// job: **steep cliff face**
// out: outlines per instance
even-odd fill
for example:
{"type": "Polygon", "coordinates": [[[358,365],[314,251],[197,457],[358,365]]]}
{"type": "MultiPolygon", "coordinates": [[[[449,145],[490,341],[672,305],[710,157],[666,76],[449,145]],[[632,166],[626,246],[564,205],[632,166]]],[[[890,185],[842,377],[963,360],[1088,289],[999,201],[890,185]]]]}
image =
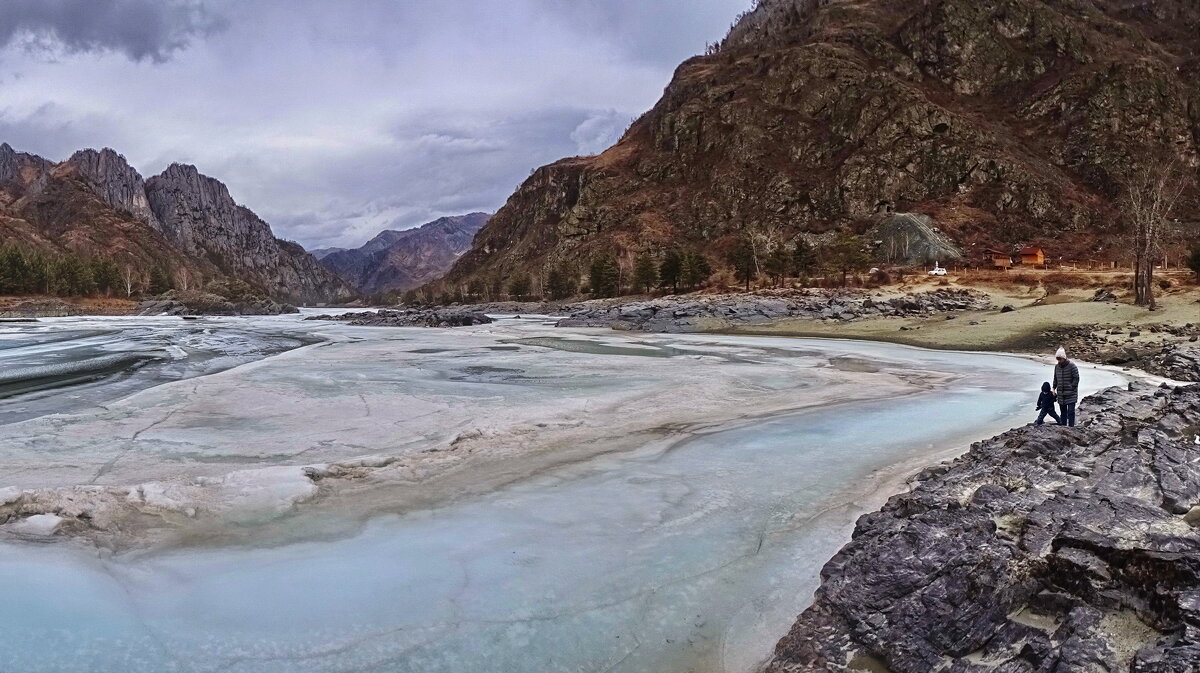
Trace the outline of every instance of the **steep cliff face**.
{"type": "Polygon", "coordinates": [[[442,218],[418,228],[401,231],[384,231],[360,248],[352,250],[336,250],[319,258],[321,263],[361,291],[370,294],[411,289],[441,277],[470,246],[476,234],[487,222],[490,217],[488,213],[472,213],[464,216],[442,218]]]}
{"type": "Polygon", "coordinates": [[[191,284],[224,278],[240,279],[275,297],[289,301],[319,303],[343,301],[353,296],[353,291],[296,244],[275,239],[268,225],[247,209],[234,203],[223,183],[199,174],[194,167],[175,165],[146,183],[122,156],[111,150],[82,150],[58,165],[35,155],[16,152],[5,143],[0,146],[0,244],[13,243],[51,253],[69,251],[88,257],[102,256],[145,273],[162,265],[187,276],[191,284]]]}
{"type": "MultiPolygon", "coordinates": [[[[679,245],[701,248],[716,258],[745,230],[783,241],[802,232],[860,225],[881,209],[927,214],[968,256],[986,246],[1045,241],[1055,257],[1115,259],[1123,232],[1113,205],[1135,165],[1174,158],[1195,176],[1200,146],[1200,6],[1190,0],[1153,0],[1136,4],[1111,0],[1006,0],[982,3],[971,0],[764,0],[738,22],[717,54],[692,59],[681,65],[657,106],[634,124],[618,144],[597,157],[571,158],[537,170],[499,211],[448,277],[455,281],[485,275],[509,276],[548,262],[584,258],[597,251],[625,251],[679,245]]],[[[1200,193],[1193,187],[1185,199],[1194,213],[1200,193]]]]}
{"type": "Polygon", "coordinates": [[[166,236],[188,254],[205,259],[228,275],[270,290],[277,296],[296,302],[322,302],[346,300],[352,296],[350,289],[296,244],[276,239],[268,224],[248,209],[235,203],[224,184],[200,173],[193,165],[174,164],[145,184],[149,205],[166,236]]]}
{"type": "Polygon", "coordinates": [[[16,151],[6,143],[0,143],[0,188],[26,190],[44,182],[53,164],[43,158],[30,154],[16,151]]]}
{"type": "Polygon", "coordinates": [[[157,229],[161,228],[149,205],[145,183],[141,175],[127,163],[124,157],[109,148],[99,151],[88,149],[77,152],[61,166],[66,170],[72,170],[107,204],[157,229]]]}
{"type": "MultiPolygon", "coordinates": [[[[0,245],[12,243],[48,254],[71,252],[87,257],[106,257],[122,266],[145,271],[162,264],[185,271],[197,278],[217,275],[216,269],[201,260],[193,259],[171,244],[153,225],[151,220],[136,215],[138,199],[125,188],[140,184],[141,180],[118,155],[102,158],[100,153],[78,153],[71,161],[56,164],[35,155],[13,151],[7,144],[0,144],[0,245]],[[114,176],[114,186],[105,188],[106,173],[114,176]]],[[[143,191],[141,203],[146,203],[143,191]]]]}

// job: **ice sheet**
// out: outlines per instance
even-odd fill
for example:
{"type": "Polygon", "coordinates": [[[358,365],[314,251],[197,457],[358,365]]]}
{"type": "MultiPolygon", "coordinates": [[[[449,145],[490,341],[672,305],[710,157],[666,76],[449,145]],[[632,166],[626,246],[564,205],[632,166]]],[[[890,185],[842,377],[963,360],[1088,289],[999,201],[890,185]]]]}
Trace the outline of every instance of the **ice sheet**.
{"type": "MultiPolygon", "coordinates": [[[[605,332],[548,330],[533,321],[465,331],[328,329],[335,343],[295,351],[215,375],[143,391],[98,413],[37,420],[0,428],[0,459],[5,469],[26,462],[20,485],[75,484],[98,464],[97,484],[153,483],[149,498],[238,513],[228,525],[255,526],[247,512],[311,507],[309,515],[284,520],[299,530],[312,525],[324,502],[306,484],[330,489],[348,472],[395,497],[454,471],[476,478],[472,464],[499,469],[532,456],[571,453],[575,459],[529,472],[486,494],[469,492],[432,507],[372,518],[360,531],[353,516],[354,489],[325,514],[320,530],[359,530],[348,537],[263,546],[207,547],[112,555],[61,544],[0,543],[0,669],[35,673],[175,671],[269,673],[356,671],[748,671],[767,653],[815,588],[819,568],[846,539],[852,520],[898,486],[893,478],[950,448],[1029,420],[1033,397],[1051,366],[1016,357],[936,352],[868,343],[705,336],[628,336],[605,332]],[[565,339],[593,343],[562,348],[532,339],[565,339]],[[652,359],[631,350],[670,352],[652,359]]],[[[1084,369],[1085,390],[1121,382],[1115,373],[1084,369]]]]}

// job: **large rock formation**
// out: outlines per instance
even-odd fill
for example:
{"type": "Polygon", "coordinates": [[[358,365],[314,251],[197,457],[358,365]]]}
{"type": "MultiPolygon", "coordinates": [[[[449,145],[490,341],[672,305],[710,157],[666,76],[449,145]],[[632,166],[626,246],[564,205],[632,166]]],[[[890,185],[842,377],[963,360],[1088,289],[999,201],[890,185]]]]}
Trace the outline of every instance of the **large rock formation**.
{"type": "MultiPolygon", "coordinates": [[[[762,0],[734,28],[717,52],[682,63],[658,104],[632,126],[617,145],[598,156],[570,158],[536,170],[499,211],[446,279],[453,283],[485,276],[506,277],[603,253],[690,245],[720,262],[737,237],[748,231],[766,240],[786,241],[802,232],[821,233],[833,227],[868,228],[872,215],[889,210],[924,214],[968,256],[979,259],[982,248],[1040,241],[1053,259],[1114,258],[1124,254],[1122,226],[1113,206],[1135,166],[1176,158],[1194,176],[1200,151],[1200,6],[1193,0],[1005,0],[984,3],[977,0],[762,0]]],[[[1190,188],[1184,210],[1200,204],[1200,190],[1190,188]]]]}
{"type": "Polygon", "coordinates": [[[107,148],[100,151],[88,149],[77,152],[63,164],[74,170],[105,203],[157,229],[162,229],[151,209],[147,195],[145,182],[140,174],[128,164],[124,157],[111,149],[107,148]]]}
{"type": "Polygon", "coordinates": [[[146,183],[148,201],[165,235],[188,254],[208,259],[227,275],[270,290],[272,294],[292,301],[313,303],[347,300],[351,295],[349,289],[296,244],[275,238],[269,225],[248,209],[235,203],[224,183],[202,174],[192,165],[173,164],[146,183]]]}
{"type": "Polygon", "coordinates": [[[205,260],[191,258],[172,244],[157,228],[148,213],[144,191],[138,200],[136,190],[142,180],[118,154],[92,151],[77,153],[71,160],[57,164],[32,154],[16,152],[7,144],[0,144],[0,245],[15,244],[23,248],[51,254],[68,251],[87,257],[109,257],[124,267],[145,271],[163,264],[198,278],[217,273],[205,260]]]}
{"type": "Polygon", "coordinates": [[[232,279],[243,281],[276,298],[288,301],[318,303],[351,299],[353,291],[296,244],[274,238],[269,226],[250,211],[234,203],[223,183],[199,174],[194,167],[176,165],[147,182],[120,155],[109,149],[80,151],[59,165],[31,154],[15,152],[8,144],[0,144],[0,244],[11,243],[49,253],[68,251],[87,257],[106,257],[145,276],[154,267],[169,267],[195,288],[211,280],[232,279]]]}
{"type": "Polygon", "coordinates": [[[490,213],[472,213],[462,216],[441,218],[417,228],[400,231],[390,230],[384,231],[360,248],[351,250],[333,249],[318,257],[320,262],[366,295],[411,289],[441,277],[463,253],[469,249],[476,234],[488,221],[490,213]]]}
{"type": "Polygon", "coordinates": [[[1113,388],[1081,402],[1082,427],[1027,426],[975,445],[964,457],[921,473],[912,492],[893,497],[883,510],[860,518],[852,540],[824,569],[815,601],[778,645],[767,673],[826,673],[836,671],[887,671],[891,673],[1118,673],[1196,673],[1200,658],[1200,386],[1155,389],[1144,385],[1125,390],[1113,388]]]}
{"type": "Polygon", "coordinates": [[[26,189],[44,182],[53,164],[43,158],[30,154],[16,151],[6,143],[0,143],[0,189],[4,187],[26,189]]]}

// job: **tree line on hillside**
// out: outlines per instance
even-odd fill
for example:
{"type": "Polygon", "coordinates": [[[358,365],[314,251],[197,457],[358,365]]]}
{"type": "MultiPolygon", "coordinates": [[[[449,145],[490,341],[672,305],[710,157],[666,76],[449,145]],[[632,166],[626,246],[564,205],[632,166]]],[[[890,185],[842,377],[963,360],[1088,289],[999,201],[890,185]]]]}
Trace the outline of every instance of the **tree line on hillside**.
{"type": "Polygon", "coordinates": [[[175,288],[188,284],[188,274],[185,269],[174,273],[170,268],[162,264],[156,265],[147,271],[129,264],[120,264],[108,257],[86,257],[70,252],[56,254],[27,250],[11,245],[0,246],[0,295],[17,295],[36,294],[68,297],[157,295],[175,288]]]}
{"type": "Polygon", "coordinates": [[[441,284],[380,297],[384,302],[399,301],[411,305],[429,303],[443,304],[511,300],[562,300],[585,293],[596,299],[635,294],[691,292],[713,284],[726,285],[732,281],[748,290],[757,282],[766,281],[777,287],[789,279],[798,278],[807,283],[820,275],[822,284],[849,285],[852,277],[867,270],[871,264],[868,242],[863,238],[850,232],[842,232],[818,245],[801,238],[786,244],[764,245],[750,237],[740,237],[724,254],[710,255],[695,249],[670,248],[663,250],[645,250],[635,255],[622,256],[606,252],[594,256],[584,265],[568,262],[551,263],[540,274],[522,273],[507,278],[497,275],[450,287],[441,284]]]}

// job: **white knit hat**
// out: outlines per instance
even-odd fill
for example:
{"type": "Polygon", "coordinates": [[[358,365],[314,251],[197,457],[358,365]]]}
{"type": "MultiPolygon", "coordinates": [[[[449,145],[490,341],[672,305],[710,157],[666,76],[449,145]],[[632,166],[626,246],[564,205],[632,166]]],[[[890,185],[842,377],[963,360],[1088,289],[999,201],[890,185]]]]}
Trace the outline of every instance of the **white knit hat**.
{"type": "Polygon", "coordinates": [[[1064,347],[1059,347],[1055,354],[1055,357],[1058,358],[1066,359],[1067,355],[1064,347]]]}

